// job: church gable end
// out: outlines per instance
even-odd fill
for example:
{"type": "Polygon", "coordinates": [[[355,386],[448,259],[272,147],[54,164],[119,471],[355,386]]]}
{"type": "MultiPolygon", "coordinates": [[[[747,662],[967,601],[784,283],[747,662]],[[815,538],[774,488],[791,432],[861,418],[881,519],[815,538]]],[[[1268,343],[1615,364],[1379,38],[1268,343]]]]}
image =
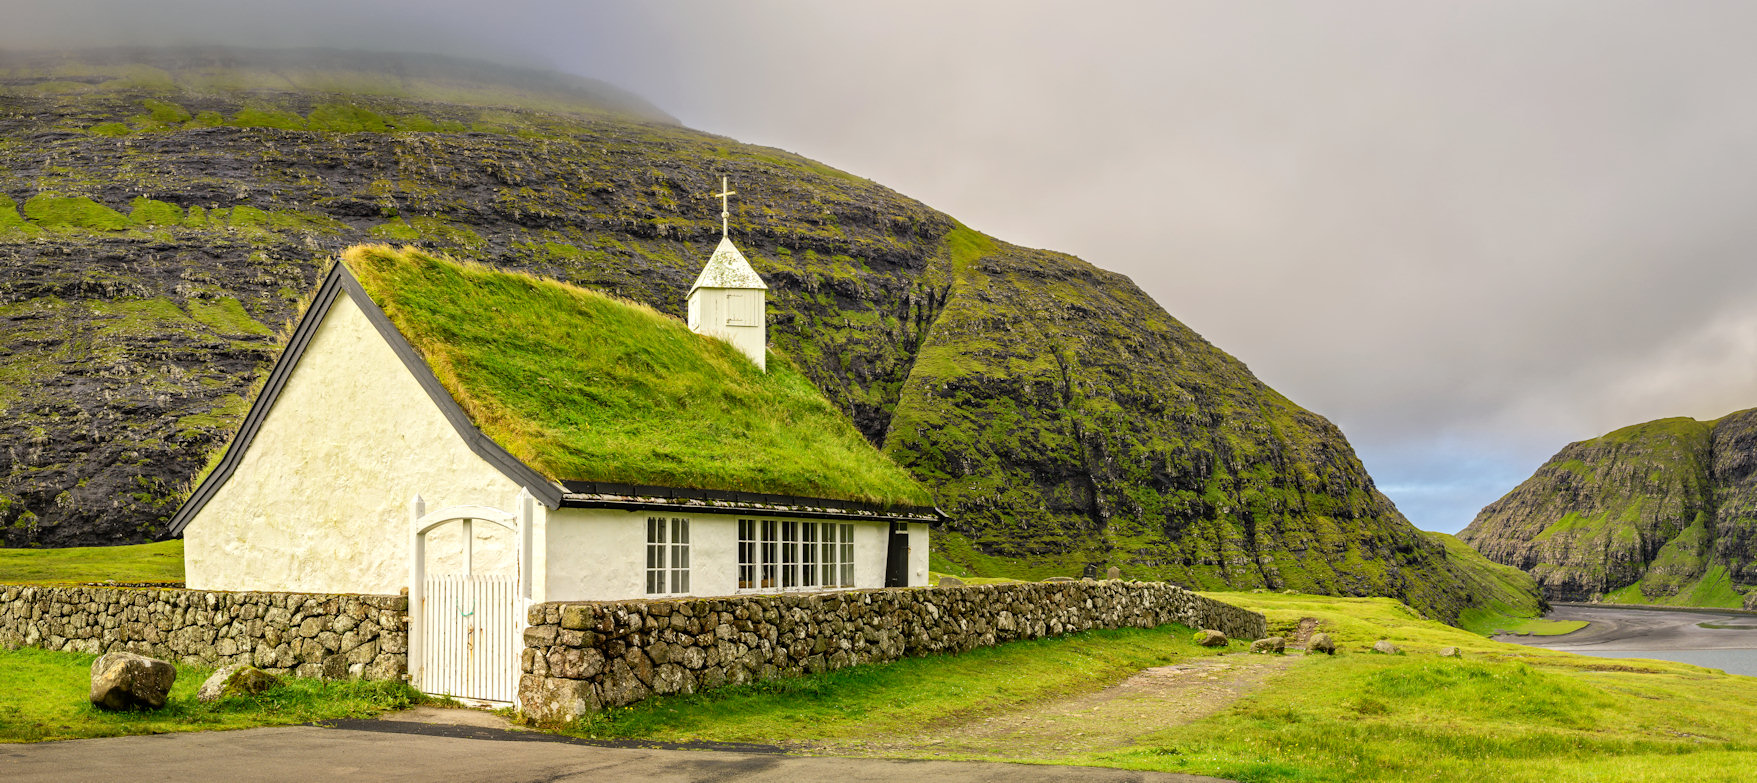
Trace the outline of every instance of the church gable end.
{"type": "Polygon", "coordinates": [[[368,317],[370,299],[364,305],[342,285],[329,290],[321,313],[314,309],[298,354],[283,358],[286,373],[252,412],[250,439],[234,444],[228,475],[211,477],[202,503],[184,518],[187,578],[191,586],[206,589],[267,589],[316,592],[397,592],[406,582],[407,503],[417,492],[442,505],[516,496],[521,484],[478,455],[368,317]]]}

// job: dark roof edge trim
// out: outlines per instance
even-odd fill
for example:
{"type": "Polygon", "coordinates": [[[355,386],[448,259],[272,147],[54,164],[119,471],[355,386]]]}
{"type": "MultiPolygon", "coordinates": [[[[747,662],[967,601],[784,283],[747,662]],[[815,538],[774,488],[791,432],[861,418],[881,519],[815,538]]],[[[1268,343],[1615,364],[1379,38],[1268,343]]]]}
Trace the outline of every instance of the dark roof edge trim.
{"type": "Polygon", "coordinates": [[[791,507],[814,508],[834,512],[888,515],[898,518],[950,518],[937,507],[906,504],[886,504],[818,497],[746,491],[733,491],[596,481],[562,480],[569,497],[593,497],[613,499],[637,499],[643,502],[662,503],[680,501],[714,504],[742,504],[766,507],[791,507]]]}
{"type": "Polygon", "coordinates": [[[598,508],[623,510],[725,515],[766,516],[857,521],[906,522],[941,522],[947,518],[941,513],[922,513],[868,512],[810,507],[806,508],[770,505],[685,503],[653,498],[610,498],[568,494],[562,498],[561,508],[598,508]]]}
{"type": "Polygon", "coordinates": [[[218,464],[174,514],[166,530],[169,536],[181,535],[191,520],[231,477],[338,296],[345,290],[453,427],[469,448],[506,476],[530,490],[537,499],[550,509],[560,506],[563,492],[559,486],[505,451],[473,426],[465,413],[435,377],[428,366],[342,263],[338,261],[331,269],[271,370],[265,383],[218,464]]]}

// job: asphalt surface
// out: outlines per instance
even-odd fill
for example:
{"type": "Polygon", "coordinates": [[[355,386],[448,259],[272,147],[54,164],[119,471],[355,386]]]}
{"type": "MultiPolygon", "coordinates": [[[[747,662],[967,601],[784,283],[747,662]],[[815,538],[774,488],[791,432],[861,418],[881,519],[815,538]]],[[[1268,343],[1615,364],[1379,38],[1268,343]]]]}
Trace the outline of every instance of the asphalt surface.
{"type": "Polygon", "coordinates": [[[740,750],[692,750],[658,747],[623,747],[474,725],[440,725],[393,721],[348,721],[329,726],[316,725],[79,740],[0,746],[0,782],[21,783],[76,781],[132,783],[148,780],[307,782],[314,781],[599,781],[612,780],[789,783],[811,780],[863,783],[867,781],[942,780],[981,783],[1042,783],[1072,781],[1163,783],[1225,782],[1206,777],[1092,768],[979,762],[923,761],[785,756],[766,746],[746,746],[740,750]]]}
{"type": "Polygon", "coordinates": [[[1584,620],[1591,623],[1581,630],[1559,636],[1530,636],[1500,635],[1496,639],[1550,649],[1586,653],[1597,651],[1678,651],[1757,649],[1757,615],[1709,610],[1684,610],[1620,608],[1573,604],[1556,604],[1545,620],[1584,620]]]}

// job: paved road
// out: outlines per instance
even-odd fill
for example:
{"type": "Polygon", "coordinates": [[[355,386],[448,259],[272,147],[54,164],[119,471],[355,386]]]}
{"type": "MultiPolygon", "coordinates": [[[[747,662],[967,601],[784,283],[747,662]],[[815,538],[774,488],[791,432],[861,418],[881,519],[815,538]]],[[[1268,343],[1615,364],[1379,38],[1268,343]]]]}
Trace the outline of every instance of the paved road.
{"type": "Polygon", "coordinates": [[[1590,625],[1570,634],[1542,637],[1497,636],[1502,640],[1551,649],[1590,653],[1594,651],[1679,651],[1757,648],[1757,615],[1699,610],[1683,611],[1616,608],[1571,604],[1557,604],[1545,620],[1586,620],[1590,625]],[[1723,627],[1710,629],[1703,624],[1723,627]]]}
{"type": "Polygon", "coordinates": [[[475,728],[412,729],[385,722],[360,721],[347,728],[302,726],[66,741],[23,745],[0,745],[0,782],[21,783],[76,781],[134,783],[145,780],[308,782],[313,781],[575,781],[636,780],[648,783],[679,781],[773,783],[941,780],[1004,783],[1065,781],[1193,783],[1215,778],[1102,769],[993,763],[796,757],[771,753],[617,748],[571,743],[540,735],[475,728]]]}

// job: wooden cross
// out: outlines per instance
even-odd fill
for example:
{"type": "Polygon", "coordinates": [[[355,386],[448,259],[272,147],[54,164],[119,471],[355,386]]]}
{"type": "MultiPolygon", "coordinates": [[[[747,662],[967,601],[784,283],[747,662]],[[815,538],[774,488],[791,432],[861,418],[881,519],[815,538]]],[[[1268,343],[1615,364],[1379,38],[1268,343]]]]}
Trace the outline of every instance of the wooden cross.
{"type": "Polygon", "coordinates": [[[723,237],[728,235],[729,203],[729,197],[737,194],[730,190],[727,181],[727,177],[722,176],[722,192],[713,195],[722,199],[722,209],[723,237]]]}

